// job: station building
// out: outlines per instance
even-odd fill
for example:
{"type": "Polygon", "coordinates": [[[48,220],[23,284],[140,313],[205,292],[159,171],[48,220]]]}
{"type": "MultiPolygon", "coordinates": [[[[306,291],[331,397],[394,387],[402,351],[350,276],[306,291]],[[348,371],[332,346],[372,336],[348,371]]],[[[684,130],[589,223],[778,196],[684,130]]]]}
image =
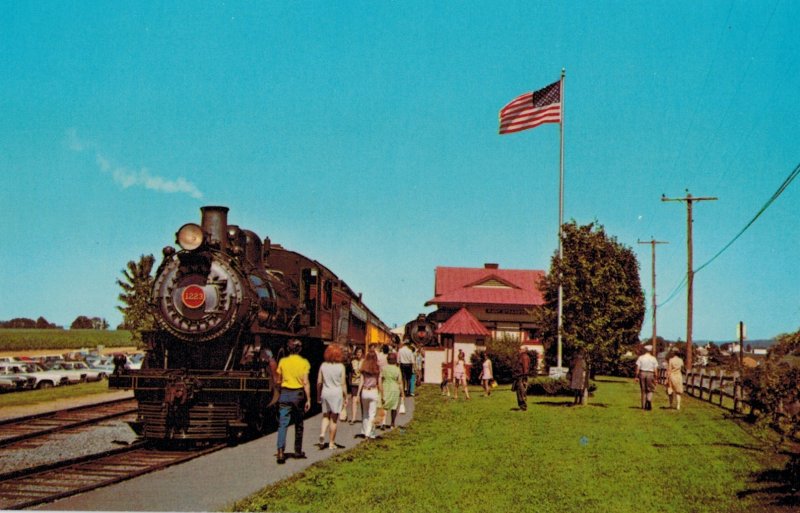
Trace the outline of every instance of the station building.
{"type": "Polygon", "coordinates": [[[468,365],[473,352],[485,350],[492,339],[512,339],[528,346],[543,355],[544,349],[538,337],[539,330],[535,323],[534,312],[545,302],[537,286],[546,273],[542,270],[523,270],[501,269],[497,263],[486,263],[483,268],[437,267],[435,271],[434,297],[426,302],[425,306],[434,306],[438,308],[427,317],[437,324],[436,334],[439,338],[440,347],[426,347],[424,383],[441,383],[443,364],[449,373],[459,351],[464,350],[468,365]]]}

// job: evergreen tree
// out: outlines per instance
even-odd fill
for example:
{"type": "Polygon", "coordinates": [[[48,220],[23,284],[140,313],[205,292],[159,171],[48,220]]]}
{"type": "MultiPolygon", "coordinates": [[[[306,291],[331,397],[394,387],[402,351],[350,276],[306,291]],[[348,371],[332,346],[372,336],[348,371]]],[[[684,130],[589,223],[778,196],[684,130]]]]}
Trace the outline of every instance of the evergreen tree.
{"type": "Polygon", "coordinates": [[[574,220],[563,226],[563,260],[559,260],[557,252],[552,258],[550,272],[539,285],[545,300],[545,305],[540,311],[540,324],[549,362],[555,364],[556,356],[558,292],[559,276],[563,285],[562,341],[563,351],[563,364],[568,365],[571,358],[579,349],[583,349],[593,373],[613,372],[619,365],[625,352],[637,343],[645,312],[645,298],[640,282],[638,261],[632,249],[618,242],[615,237],[609,237],[602,226],[596,223],[578,225],[574,220]]]}
{"type": "Polygon", "coordinates": [[[118,279],[117,284],[122,288],[123,292],[119,294],[118,299],[125,306],[117,306],[118,310],[123,313],[123,320],[122,327],[132,331],[134,340],[141,341],[140,331],[145,330],[155,329],[155,320],[150,310],[149,301],[155,278],[151,275],[155,261],[153,255],[141,255],[138,263],[134,261],[129,261],[126,269],[122,270],[124,280],[118,279]]]}

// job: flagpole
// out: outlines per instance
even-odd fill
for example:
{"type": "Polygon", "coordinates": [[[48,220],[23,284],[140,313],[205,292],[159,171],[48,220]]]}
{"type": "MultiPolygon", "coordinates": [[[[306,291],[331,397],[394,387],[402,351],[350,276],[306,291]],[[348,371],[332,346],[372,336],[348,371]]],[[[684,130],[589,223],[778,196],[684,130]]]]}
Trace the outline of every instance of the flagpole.
{"type": "MultiPolygon", "coordinates": [[[[564,100],[564,90],[565,68],[562,68],[560,91],[561,96],[560,146],[559,201],[558,251],[560,268],[563,260],[563,249],[562,245],[564,198],[564,116],[565,109],[564,100]]],[[[559,276],[558,297],[557,343],[557,365],[560,373],[562,365],[562,339],[563,295],[562,275],[559,276]]]]}

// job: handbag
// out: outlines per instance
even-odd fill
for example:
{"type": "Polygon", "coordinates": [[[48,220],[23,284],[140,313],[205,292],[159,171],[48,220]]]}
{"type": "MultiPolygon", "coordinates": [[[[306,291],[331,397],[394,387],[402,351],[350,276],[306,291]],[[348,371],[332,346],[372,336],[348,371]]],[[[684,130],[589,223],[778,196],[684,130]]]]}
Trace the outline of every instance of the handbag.
{"type": "Polygon", "coordinates": [[[398,411],[399,414],[405,414],[406,412],[405,404],[404,400],[401,400],[398,411]]]}
{"type": "Polygon", "coordinates": [[[346,421],[347,419],[347,411],[346,407],[343,407],[341,411],[340,410],[339,419],[341,421],[346,421]]]}

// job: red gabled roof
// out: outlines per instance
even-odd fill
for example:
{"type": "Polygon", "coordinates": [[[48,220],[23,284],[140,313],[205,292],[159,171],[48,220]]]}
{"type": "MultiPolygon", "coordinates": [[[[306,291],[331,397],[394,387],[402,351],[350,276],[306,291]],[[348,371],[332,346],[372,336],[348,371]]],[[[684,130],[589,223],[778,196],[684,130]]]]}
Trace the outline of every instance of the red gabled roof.
{"type": "Polygon", "coordinates": [[[540,280],[546,273],[541,270],[510,270],[495,268],[473,268],[437,267],[435,274],[435,297],[426,302],[426,306],[432,305],[455,304],[463,305],[468,304],[496,304],[529,306],[540,305],[544,303],[543,297],[537,287],[540,280]]]}
{"type": "Polygon", "coordinates": [[[483,336],[487,337],[492,335],[466,308],[461,308],[458,312],[449,318],[441,327],[436,330],[436,334],[463,335],[483,336]]]}

